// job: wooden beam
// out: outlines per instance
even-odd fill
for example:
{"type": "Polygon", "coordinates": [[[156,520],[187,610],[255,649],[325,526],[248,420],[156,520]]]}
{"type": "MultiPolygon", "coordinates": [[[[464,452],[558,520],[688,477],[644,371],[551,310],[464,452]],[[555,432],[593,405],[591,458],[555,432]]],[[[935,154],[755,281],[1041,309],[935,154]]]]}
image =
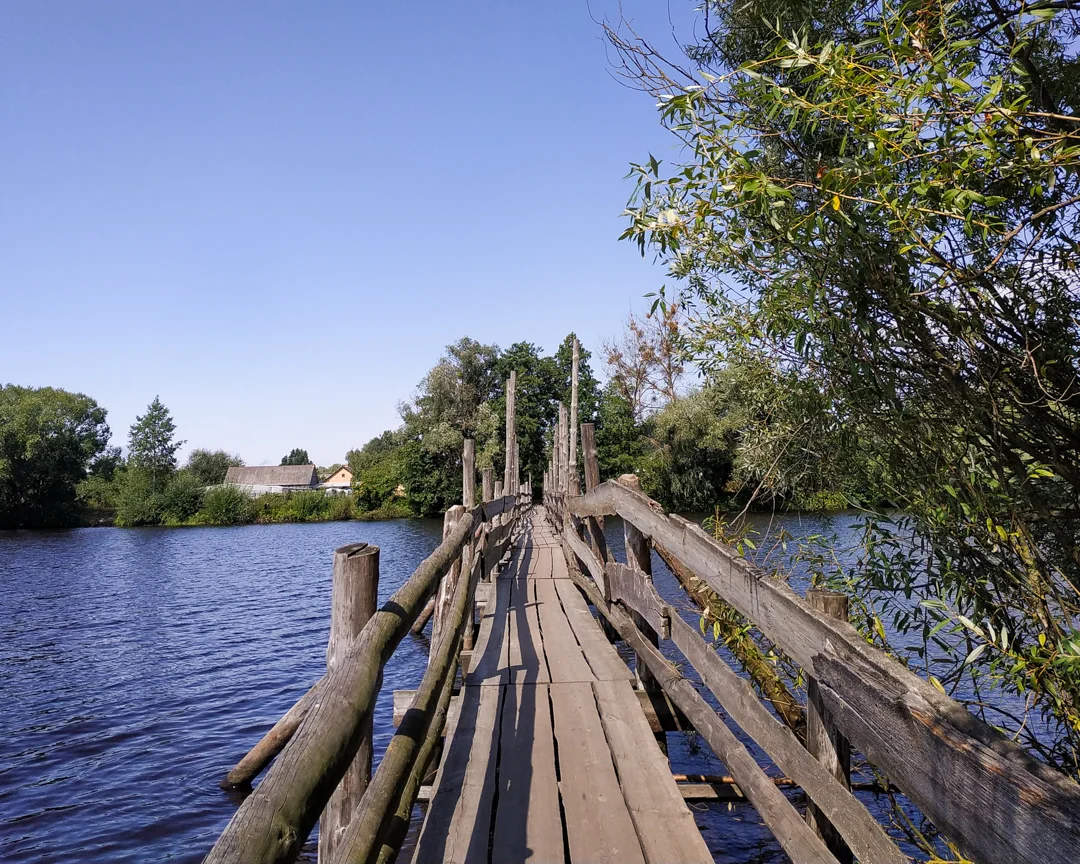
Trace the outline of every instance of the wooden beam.
{"type": "Polygon", "coordinates": [[[573,343],[571,378],[571,398],[568,434],[568,495],[580,495],[580,483],[577,468],[577,443],[578,425],[580,348],[578,340],[575,335],[573,343]]]}
{"type": "Polygon", "coordinates": [[[253,792],[241,804],[205,860],[209,864],[251,864],[267,862],[290,862],[296,858],[331,794],[352,761],[361,740],[361,732],[373,708],[384,664],[404,636],[444,572],[458,556],[480,513],[474,509],[471,519],[460,520],[453,534],[436,549],[374,615],[357,638],[351,642],[340,664],[328,671],[318,699],[310,707],[301,726],[253,792]]]}
{"type": "Polygon", "coordinates": [[[462,503],[467,508],[472,508],[476,503],[475,498],[476,486],[475,463],[475,439],[465,439],[463,447],[463,488],[462,503]]]}
{"type": "MultiPolygon", "coordinates": [[[[637,575],[630,574],[630,578],[647,585],[651,585],[651,551],[646,537],[628,520],[623,520],[625,554],[629,571],[637,571],[637,575]]],[[[657,631],[651,627],[648,620],[632,612],[632,618],[646,639],[653,645],[659,644],[657,631]]],[[[656,689],[657,683],[652,678],[647,667],[639,661],[635,665],[639,686],[643,689],[656,689]]],[[[632,474],[623,474],[615,482],[640,494],[641,486],[639,478],[632,474]]]]}
{"type": "Polygon", "coordinates": [[[567,504],[578,516],[616,514],[632,522],[700,576],[718,595],[751,621],[786,654],[817,680],[823,706],[846,738],[895,782],[948,839],[973,861],[1072,864],[1074,850],[1080,847],[1080,786],[1062,774],[1032,758],[1019,747],[900,664],[868,645],[850,624],[833,620],[809,605],[782,580],[770,576],[704,532],[675,522],[652,500],[610,482],[567,504]]]}
{"type": "MultiPolygon", "coordinates": [[[[331,623],[327,656],[328,672],[343,660],[349,645],[361,632],[377,609],[379,574],[379,547],[358,542],[335,550],[333,566],[331,623]]],[[[368,786],[372,768],[372,717],[370,712],[361,727],[360,740],[356,753],[321,814],[318,847],[318,860],[324,864],[330,862],[359,802],[368,786]]]]}
{"type": "Polygon", "coordinates": [[[697,691],[638,630],[629,614],[616,605],[608,605],[590,582],[571,570],[569,575],[582,589],[601,613],[607,617],[630,646],[647,665],[662,688],[685,715],[725,765],[789,857],[801,864],[837,864],[835,859],[782,793],[764,773],[753,757],[697,691]]]}
{"type": "MultiPolygon", "coordinates": [[[[837,781],[850,789],[850,743],[833,725],[824,706],[816,679],[810,675],[807,682],[806,737],[806,748],[837,781]]],[[[828,818],[812,800],[808,804],[806,815],[807,822],[842,864],[851,864],[853,854],[828,818]]],[[[848,618],[848,598],[839,592],[816,588],[807,590],[807,600],[811,606],[834,619],[847,622],[848,618]]]]}

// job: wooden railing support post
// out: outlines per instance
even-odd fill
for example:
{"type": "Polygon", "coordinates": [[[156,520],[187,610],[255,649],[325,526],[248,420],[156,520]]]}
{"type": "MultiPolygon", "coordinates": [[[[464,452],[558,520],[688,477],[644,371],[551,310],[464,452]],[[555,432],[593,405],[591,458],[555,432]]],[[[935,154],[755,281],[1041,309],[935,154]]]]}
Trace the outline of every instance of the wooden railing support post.
{"type": "MultiPolygon", "coordinates": [[[[343,657],[349,645],[376,611],[378,603],[379,547],[360,543],[339,548],[335,551],[333,566],[331,628],[327,652],[328,671],[343,657]]],[[[361,743],[352,762],[323,810],[320,821],[318,856],[320,862],[328,863],[371,779],[373,726],[370,715],[363,727],[361,743]]]]}
{"type": "MultiPolygon", "coordinates": [[[[641,573],[642,577],[647,583],[651,583],[651,551],[647,538],[628,520],[624,519],[624,543],[628,567],[641,573]]],[[[641,658],[635,657],[639,689],[659,690],[659,685],[641,658]]],[[[659,646],[659,637],[655,630],[638,613],[632,613],[632,619],[647,640],[654,646],[659,646]]],[[[632,474],[624,474],[619,477],[616,482],[640,494],[641,486],[639,478],[632,474]]]]}
{"type": "Polygon", "coordinates": [[[463,446],[463,490],[462,503],[467,508],[474,507],[476,486],[475,477],[475,439],[465,439],[463,446]]]}
{"type": "MultiPolygon", "coordinates": [[[[850,746],[848,741],[833,725],[824,708],[816,679],[810,675],[807,681],[806,744],[808,750],[842,784],[850,790],[850,746]]],[[[807,803],[806,822],[824,842],[840,864],[851,864],[853,857],[851,851],[834,827],[811,800],[807,803]]],[[[805,597],[811,606],[832,618],[846,622],[848,618],[848,597],[840,592],[818,588],[809,588],[805,597]]]]}
{"type": "Polygon", "coordinates": [[[571,395],[568,435],[568,494],[575,496],[580,495],[580,481],[577,469],[577,451],[579,384],[579,343],[575,335],[573,343],[571,395]]]}
{"type": "Polygon", "coordinates": [[[487,503],[493,500],[494,494],[493,473],[494,469],[490,467],[482,469],[481,473],[482,479],[482,502],[487,503]]]}
{"type": "MultiPolygon", "coordinates": [[[[431,650],[429,650],[429,662],[440,642],[446,623],[446,618],[462,569],[460,556],[450,567],[441,581],[437,590],[432,622],[431,650]]],[[[459,521],[467,511],[462,505],[454,505],[448,509],[444,515],[443,537],[444,541],[450,536],[459,521]]]]}

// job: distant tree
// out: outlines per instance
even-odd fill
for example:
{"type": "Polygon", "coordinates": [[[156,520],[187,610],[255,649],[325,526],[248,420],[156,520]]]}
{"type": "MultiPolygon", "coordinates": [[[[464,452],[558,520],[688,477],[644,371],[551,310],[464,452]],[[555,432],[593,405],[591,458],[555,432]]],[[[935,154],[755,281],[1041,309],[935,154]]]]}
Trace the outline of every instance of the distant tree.
{"type": "Polygon", "coordinates": [[[625,400],[632,406],[635,418],[638,422],[677,399],[685,370],[680,335],[680,312],[677,303],[667,303],[655,309],[643,319],[630,314],[623,336],[603,344],[604,361],[610,380],[615,382],[625,400]]]}
{"type": "MultiPolygon", "coordinates": [[[[598,411],[601,395],[601,388],[592,371],[589,361],[593,355],[579,342],[579,363],[578,416],[579,422],[594,422],[598,411]]],[[[556,385],[558,392],[557,398],[565,403],[568,410],[571,405],[573,345],[576,334],[572,332],[562,341],[553,358],[558,377],[556,385]]]]}
{"type": "Polygon", "coordinates": [[[0,527],[46,527],[70,524],[77,516],[76,485],[87,476],[87,468],[105,452],[111,434],[106,421],[106,411],[88,396],[53,388],[27,388],[9,385],[0,387],[0,527]]]}
{"type": "Polygon", "coordinates": [[[499,454],[494,463],[498,475],[502,476],[505,448],[505,383],[512,369],[517,371],[515,407],[521,474],[523,479],[532,471],[534,479],[541,478],[547,462],[547,441],[558,416],[557,405],[560,375],[558,367],[553,358],[542,356],[539,347],[531,343],[519,342],[510,346],[501,356],[498,366],[500,385],[499,395],[492,403],[492,410],[497,423],[496,431],[499,454]]]}
{"type": "Polygon", "coordinates": [[[298,448],[293,448],[281,461],[280,465],[304,465],[311,464],[310,458],[306,449],[298,448]]]}
{"type": "Polygon", "coordinates": [[[633,408],[614,382],[609,382],[602,392],[596,423],[596,437],[598,464],[601,480],[611,479],[625,473],[637,472],[638,465],[645,448],[642,428],[635,420],[633,408]]]}
{"type": "Polygon", "coordinates": [[[220,484],[224,481],[228,467],[243,466],[245,462],[237,455],[221,450],[200,449],[192,450],[189,456],[185,467],[205,486],[220,484]]]}
{"type": "Polygon", "coordinates": [[[152,491],[157,494],[162,491],[167,481],[177,467],[176,452],[185,442],[175,438],[175,425],[168,410],[157,395],[144,415],[136,417],[135,423],[130,427],[129,440],[129,463],[131,468],[148,474],[152,491]]]}

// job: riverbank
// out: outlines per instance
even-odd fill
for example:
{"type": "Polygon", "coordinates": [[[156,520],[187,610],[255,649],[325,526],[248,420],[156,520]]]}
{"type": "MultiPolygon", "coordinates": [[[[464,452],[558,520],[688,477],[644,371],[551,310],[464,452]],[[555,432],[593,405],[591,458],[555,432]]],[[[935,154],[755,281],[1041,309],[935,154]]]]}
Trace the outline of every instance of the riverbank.
{"type": "Polygon", "coordinates": [[[360,510],[353,495],[316,490],[282,493],[270,493],[253,498],[238,490],[227,487],[216,487],[207,490],[198,503],[198,508],[184,519],[166,511],[156,518],[153,510],[146,514],[148,518],[126,521],[115,508],[87,508],[80,513],[77,521],[70,527],[220,527],[257,524],[261,525],[350,521],[372,522],[416,517],[404,501],[393,501],[373,510],[360,510]]]}

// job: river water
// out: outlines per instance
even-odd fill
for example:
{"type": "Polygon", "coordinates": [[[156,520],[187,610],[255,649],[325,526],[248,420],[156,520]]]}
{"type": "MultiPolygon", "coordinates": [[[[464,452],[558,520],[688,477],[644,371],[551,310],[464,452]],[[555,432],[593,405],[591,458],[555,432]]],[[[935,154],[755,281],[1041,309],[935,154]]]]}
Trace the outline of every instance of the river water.
{"type": "MultiPolygon", "coordinates": [[[[380,599],[385,599],[439,543],[441,520],[173,529],[82,529],[63,532],[0,532],[0,862],[200,862],[243,797],[217,788],[220,778],[323,672],[329,623],[331,558],[334,548],[361,540],[381,546],[380,599]]],[[[746,805],[695,804],[696,817],[717,862],[779,862],[787,860],[753,809],[746,805]]],[[[424,671],[428,644],[422,636],[404,639],[387,668],[374,722],[376,759],[392,735],[391,690],[416,687],[424,671]]],[[[671,734],[668,743],[674,772],[727,773],[695,736],[671,734]]],[[[668,597],[678,597],[679,587],[655,559],[657,587],[668,597]]],[[[610,544],[621,553],[621,525],[609,520],[610,544]]],[[[851,517],[829,518],[824,527],[845,530],[851,517]]],[[[884,804],[863,796],[875,810],[884,804]]]]}

